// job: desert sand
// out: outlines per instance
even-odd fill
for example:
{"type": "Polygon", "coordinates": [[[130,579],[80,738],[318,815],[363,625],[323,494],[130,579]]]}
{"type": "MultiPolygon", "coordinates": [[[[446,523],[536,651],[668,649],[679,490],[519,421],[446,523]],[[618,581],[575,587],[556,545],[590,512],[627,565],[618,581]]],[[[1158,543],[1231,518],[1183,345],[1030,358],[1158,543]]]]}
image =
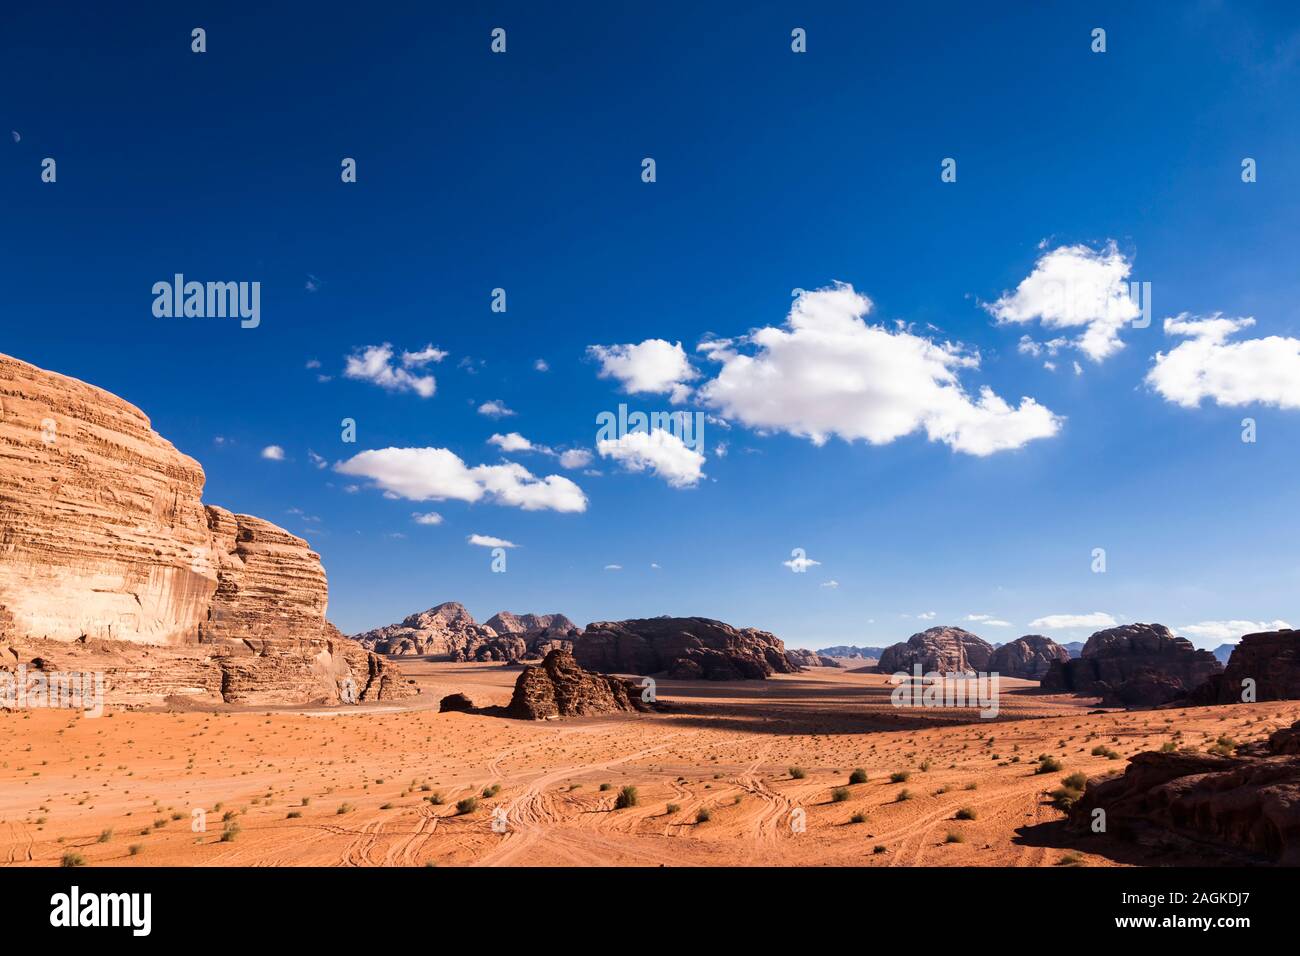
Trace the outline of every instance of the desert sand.
{"type": "Polygon", "coordinates": [[[1300,701],[1094,714],[1092,700],[1040,693],[1035,683],[1004,680],[999,718],[983,721],[974,710],[901,710],[890,705],[888,677],[826,667],[756,682],[661,681],[656,689],[668,712],[531,722],[478,714],[435,712],[440,696],[462,690],[481,704],[506,704],[519,666],[439,663],[408,659],[402,664],[423,690],[413,701],[345,708],[224,711],[116,711],[92,720],[71,711],[0,712],[0,865],[56,865],[71,852],[90,865],[220,866],[635,865],[1101,866],[1199,861],[1144,857],[1135,847],[1064,834],[1048,793],[1071,771],[1094,775],[1122,770],[1125,757],[1170,742],[1204,748],[1221,736],[1250,741],[1300,719],[1300,701]],[[1059,759],[1060,772],[1035,774],[1040,753],[1059,759]],[[624,786],[637,787],[636,806],[613,808],[624,786]],[[477,809],[458,813],[458,800],[478,796],[477,809]],[[848,785],[854,768],[867,771],[867,783],[848,785]],[[1119,754],[1118,760],[1091,754],[1099,744],[1119,754]],[[196,809],[205,813],[205,830],[192,829],[196,809]]]}

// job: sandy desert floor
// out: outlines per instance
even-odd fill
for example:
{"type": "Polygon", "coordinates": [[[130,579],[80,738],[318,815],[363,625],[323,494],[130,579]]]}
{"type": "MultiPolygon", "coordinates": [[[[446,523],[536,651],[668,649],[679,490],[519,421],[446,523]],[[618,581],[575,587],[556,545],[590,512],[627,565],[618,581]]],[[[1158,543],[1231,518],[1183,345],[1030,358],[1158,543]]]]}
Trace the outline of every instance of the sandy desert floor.
{"type": "Polygon", "coordinates": [[[1090,714],[1093,702],[1037,693],[1035,684],[1004,680],[999,719],[980,720],[975,711],[900,710],[891,706],[886,676],[820,668],[767,681],[729,684],[660,681],[657,690],[669,713],[531,722],[435,711],[441,695],[464,690],[481,703],[506,703],[519,667],[404,661],[424,690],[414,707],[272,712],[120,712],[90,720],[70,711],[0,712],[0,866],[58,865],[66,853],[79,854],[88,865],[377,865],[727,865],[1017,866],[1167,864],[1202,861],[1151,857],[1102,837],[1069,837],[1048,795],[1070,771],[1093,775],[1122,769],[1125,761],[1091,754],[1100,745],[1126,756],[1170,742],[1202,748],[1222,736],[1251,741],[1300,718],[1300,702],[1090,714]],[[1035,774],[1040,753],[1060,759],[1061,772],[1035,774]],[[623,786],[637,787],[635,807],[613,809],[623,786]],[[477,795],[478,809],[458,814],[457,801],[477,795]],[[848,786],[854,768],[866,769],[867,783],[848,786]],[[494,811],[505,818],[505,832],[493,831],[494,811]],[[195,810],[203,812],[206,830],[194,831],[195,810]]]}

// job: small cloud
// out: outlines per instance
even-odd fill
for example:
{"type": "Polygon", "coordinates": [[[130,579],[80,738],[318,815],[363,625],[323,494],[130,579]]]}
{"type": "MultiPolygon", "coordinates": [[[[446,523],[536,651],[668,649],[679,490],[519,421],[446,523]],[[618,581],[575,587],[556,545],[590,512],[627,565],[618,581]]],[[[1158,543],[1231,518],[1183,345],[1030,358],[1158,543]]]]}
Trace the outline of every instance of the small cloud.
{"type": "Polygon", "coordinates": [[[414,352],[404,351],[401,358],[402,364],[407,367],[422,367],[430,363],[440,363],[449,353],[444,350],[438,349],[429,344],[425,348],[414,352]]]}
{"type": "Polygon", "coordinates": [[[311,463],[318,469],[324,469],[328,466],[328,462],[320,455],[309,449],[308,452],[308,457],[311,463]]]}
{"type": "Polygon", "coordinates": [[[470,534],[467,538],[467,542],[472,545],[483,547],[498,548],[516,548],[520,546],[508,540],[496,537],[477,534],[470,534]]]}
{"type": "Polygon", "coordinates": [[[314,369],[318,369],[322,367],[322,363],[316,358],[311,358],[305,364],[305,368],[310,370],[314,369]]]}
{"type": "Polygon", "coordinates": [[[658,570],[662,567],[657,563],[653,562],[649,565],[651,569],[658,570]]]}
{"type": "Polygon", "coordinates": [[[559,458],[559,462],[561,466],[567,469],[576,469],[583,468],[590,464],[592,460],[592,456],[591,452],[585,449],[569,449],[560,453],[559,458]]]}
{"type": "Polygon", "coordinates": [[[213,443],[218,446],[223,446],[227,444],[232,442],[224,436],[218,435],[213,438],[213,443]]]}
{"type": "Polygon", "coordinates": [[[506,434],[494,434],[486,441],[506,452],[531,451],[538,449],[532,442],[517,432],[513,432],[506,434]]]}
{"type": "Polygon", "coordinates": [[[308,274],[304,286],[305,290],[309,292],[316,292],[320,287],[320,280],[312,274],[308,274]]]}
{"type": "Polygon", "coordinates": [[[15,130],[11,130],[11,136],[15,144],[21,141],[21,136],[19,132],[15,130]]]}
{"type": "Polygon", "coordinates": [[[365,347],[355,350],[346,360],[344,374],[346,378],[370,382],[386,390],[395,392],[412,391],[424,398],[432,397],[436,390],[436,379],[431,375],[417,375],[408,370],[407,365],[420,366],[422,362],[407,363],[407,356],[420,356],[426,353],[402,353],[402,368],[394,364],[394,349],[388,342],[378,345],[365,347]]]}
{"type": "Polygon", "coordinates": [[[283,461],[285,458],[285,453],[282,447],[277,445],[269,445],[264,448],[261,453],[262,458],[275,461],[283,461]]]}
{"type": "Polygon", "coordinates": [[[1107,628],[1117,626],[1117,621],[1110,614],[1103,612],[1095,612],[1088,614],[1075,615],[1063,614],[1050,615],[1038,618],[1030,622],[1029,627],[1053,630],[1080,628],[1107,628]]]}
{"type": "Polygon", "coordinates": [[[918,619],[927,621],[932,620],[937,616],[937,613],[933,611],[927,611],[917,615],[918,619]]]}
{"type": "Polygon", "coordinates": [[[416,524],[429,526],[442,524],[443,520],[442,516],[436,512],[420,513],[412,513],[412,519],[416,524]]]}
{"type": "Polygon", "coordinates": [[[501,402],[496,400],[490,400],[480,405],[477,410],[480,414],[494,418],[514,416],[516,413],[501,402]]]}
{"type": "Polygon", "coordinates": [[[662,428],[653,428],[650,432],[634,431],[616,439],[601,439],[597,444],[597,449],[602,458],[611,458],[620,463],[629,472],[649,471],[665,480],[671,488],[693,488],[705,476],[701,469],[705,460],[703,455],[689,447],[675,434],[662,428]]]}
{"type": "Polygon", "coordinates": [[[830,589],[837,589],[839,586],[839,582],[833,579],[824,582],[819,586],[830,589]]]}
{"type": "Polygon", "coordinates": [[[820,562],[810,558],[800,553],[799,555],[781,563],[793,571],[799,573],[805,572],[808,568],[820,565],[820,562]]]}
{"type": "Polygon", "coordinates": [[[988,626],[1001,627],[1008,627],[1013,626],[1012,623],[1004,620],[998,619],[988,614],[969,614],[964,618],[968,622],[975,622],[984,624],[988,626]]]}
{"type": "Polygon", "coordinates": [[[535,361],[533,366],[536,371],[541,372],[545,372],[549,371],[549,364],[543,359],[540,358],[535,361]]]}
{"type": "Polygon", "coordinates": [[[621,565],[617,564],[609,564],[604,566],[604,570],[609,571],[620,571],[623,569],[621,565]]]}
{"type": "Polygon", "coordinates": [[[1292,628],[1291,624],[1281,619],[1270,622],[1257,622],[1246,620],[1205,621],[1180,627],[1176,630],[1184,636],[1226,643],[1234,643],[1247,633],[1251,633],[1292,628]]]}
{"type": "Polygon", "coordinates": [[[662,339],[648,339],[638,344],[621,344],[610,346],[593,345],[588,347],[587,354],[600,362],[599,377],[617,379],[626,394],[649,393],[668,394],[671,402],[675,404],[685,401],[692,391],[691,386],[686,384],[699,376],[687,357],[680,342],[672,343],[662,339]]]}
{"type": "Polygon", "coordinates": [[[393,539],[405,539],[406,535],[401,532],[390,532],[385,535],[386,538],[393,539]]]}

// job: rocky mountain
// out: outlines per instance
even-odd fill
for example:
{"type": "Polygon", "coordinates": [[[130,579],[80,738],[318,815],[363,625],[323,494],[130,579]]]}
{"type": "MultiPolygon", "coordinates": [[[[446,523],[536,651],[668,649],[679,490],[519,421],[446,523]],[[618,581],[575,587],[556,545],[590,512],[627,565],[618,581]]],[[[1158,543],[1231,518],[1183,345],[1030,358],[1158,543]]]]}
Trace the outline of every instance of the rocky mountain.
{"type": "Polygon", "coordinates": [[[713,680],[762,679],[776,673],[794,673],[798,668],[787,659],[783,642],[770,633],[751,628],[739,629],[719,621],[698,617],[678,618],[666,617],[590,623],[574,643],[573,655],[580,666],[593,671],[640,674],[666,673],[674,679],[703,678],[713,680]]]}
{"type": "Polygon", "coordinates": [[[526,666],[518,677],[510,703],[506,709],[507,716],[523,719],[539,719],[633,711],[651,711],[653,706],[642,699],[643,692],[636,682],[603,674],[590,673],[579,666],[571,653],[561,650],[551,650],[540,665],[526,666]]]}
{"type": "Polygon", "coordinates": [[[1105,706],[1155,706],[1169,702],[1197,687],[1211,677],[1222,672],[1222,667],[1209,651],[1198,650],[1186,639],[1175,635],[1164,625],[1136,623],[1098,631],[1088,639],[1080,658],[1052,664],[1042,680],[1043,689],[1100,697],[1105,706]]]}
{"type": "Polygon", "coordinates": [[[880,673],[912,672],[915,666],[919,665],[923,673],[963,673],[988,671],[993,649],[988,642],[959,627],[937,626],[913,635],[906,641],[886,648],[880,657],[877,668],[880,673]]]}
{"type": "Polygon", "coordinates": [[[1224,643],[1218,646],[1212,652],[1216,659],[1222,664],[1226,666],[1234,650],[1237,645],[1224,643]]]}
{"type": "Polygon", "coordinates": [[[1026,635],[994,649],[988,670],[1008,677],[1041,681],[1053,661],[1067,661],[1071,658],[1065,648],[1045,636],[1039,635],[1026,635]]]}
{"type": "Polygon", "coordinates": [[[820,649],[815,652],[819,655],[832,658],[851,659],[856,658],[873,659],[878,659],[886,648],[880,647],[863,647],[848,645],[840,645],[820,649]]]}
{"type": "Polygon", "coordinates": [[[321,561],[304,540],[262,519],[202,503],[204,469],[153,430],[145,414],[125,400],[93,386],[0,354],[0,667],[104,672],[107,704],[127,706],[159,705],[174,697],[229,704],[332,703],[395,698],[414,692],[399,670],[344,638],[326,619],[328,588],[321,561]]]}
{"type": "Polygon", "coordinates": [[[1108,835],[1160,849],[1185,850],[1200,859],[1212,851],[1233,862],[1267,862],[1295,866],[1300,862],[1300,728],[1300,722],[1271,734],[1267,741],[1241,746],[1232,756],[1190,751],[1146,752],[1133,756],[1122,776],[1089,782],[1084,794],[1071,809],[1068,826],[1087,840],[1092,831],[1094,809],[1104,809],[1108,835]]]}
{"type": "Polygon", "coordinates": [[[1190,694],[1189,701],[1194,704],[1215,704],[1241,702],[1247,688],[1252,689],[1256,701],[1300,699],[1300,630],[1285,629],[1245,635],[1235,647],[1223,673],[1212,676],[1190,694]]]}
{"type": "Polygon", "coordinates": [[[809,649],[790,649],[785,652],[786,659],[797,668],[806,667],[822,667],[841,668],[842,666],[839,662],[833,659],[819,654],[809,649]]]}
{"type": "Polygon", "coordinates": [[[547,630],[557,633],[579,630],[575,624],[562,614],[535,614],[531,613],[515,614],[504,610],[494,615],[485,622],[485,626],[491,628],[498,634],[527,634],[547,630]]]}
{"type": "Polygon", "coordinates": [[[563,614],[536,615],[499,612],[483,625],[478,624],[466,608],[457,602],[445,602],[425,611],[410,615],[401,622],[354,635],[355,640],[377,653],[392,656],[424,656],[453,661],[493,661],[514,662],[530,659],[540,659],[551,649],[570,649],[578,631],[563,614]]]}
{"type": "Polygon", "coordinates": [[[1086,642],[1074,641],[1061,645],[1068,653],[1071,659],[1080,657],[1086,642]]]}

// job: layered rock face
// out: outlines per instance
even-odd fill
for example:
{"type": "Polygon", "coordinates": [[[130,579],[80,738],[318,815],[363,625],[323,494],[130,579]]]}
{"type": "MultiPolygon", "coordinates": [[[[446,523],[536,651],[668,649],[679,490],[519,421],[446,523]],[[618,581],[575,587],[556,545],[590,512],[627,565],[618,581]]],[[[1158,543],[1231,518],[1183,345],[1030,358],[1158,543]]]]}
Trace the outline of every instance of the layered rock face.
{"type": "Polygon", "coordinates": [[[787,659],[783,642],[770,633],[751,628],[738,629],[722,622],[698,617],[683,618],[661,617],[657,618],[591,623],[574,642],[573,655],[580,666],[593,671],[644,674],[667,672],[674,679],[703,679],[717,680],[764,679],[775,673],[794,673],[798,668],[787,659]]]}
{"type": "Polygon", "coordinates": [[[513,695],[507,710],[507,716],[523,719],[542,719],[567,716],[584,716],[608,713],[652,710],[652,706],[641,699],[642,690],[632,681],[606,675],[591,673],[581,668],[570,653],[560,650],[549,652],[540,665],[526,667],[517,679],[513,695]]]}
{"type": "Polygon", "coordinates": [[[1190,849],[1202,854],[1207,849],[1241,861],[1243,854],[1285,865],[1300,865],[1300,725],[1299,721],[1290,728],[1275,732],[1266,743],[1241,747],[1234,756],[1181,752],[1148,752],[1135,755],[1123,775],[1107,780],[1089,783],[1083,796],[1070,811],[1069,827],[1081,833],[1090,833],[1094,808],[1105,809],[1108,834],[1149,845],[1190,849]]]}
{"type": "Polygon", "coordinates": [[[1069,661],[1069,652],[1062,646],[1042,635],[1026,635],[996,649],[990,659],[989,671],[1008,677],[1041,681],[1054,661],[1069,661]]]}
{"type": "Polygon", "coordinates": [[[1291,629],[1246,634],[1234,649],[1222,674],[1213,676],[1190,693],[1189,702],[1195,704],[1219,704],[1241,702],[1247,687],[1253,687],[1255,701],[1300,699],[1300,631],[1291,629]]]}
{"type": "Polygon", "coordinates": [[[338,703],[406,696],[412,689],[395,668],[344,638],[326,619],[327,583],[320,560],[306,542],[263,520],[202,504],[203,469],[156,433],[141,410],[102,390],[0,354],[0,646],[6,648],[0,667],[103,672],[107,704],[130,706],[158,705],[178,696],[206,703],[286,704],[308,702],[338,703]]]}
{"type": "Polygon", "coordinates": [[[1180,697],[1223,670],[1210,651],[1198,650],[1186,639],[1175,635],[1164,625],[1138,623],[1095,632],[1088,640],[1079,658],[1053,663],[1041,681],[1043,689],[1100,697],[1105,706],[1158,706],[1180,697]]]}
{"type": "Polygon", "coordinates": [[[498,631],[495,626],[479,625],[466,608],[457,602],[445,602],[426,611],[411,615],[401,622],[354,635],[354,639],[377,653],[394,656],[427,656],[456,661],[492,661],[515,662],[527,659],[540,659],[550,649],[570,649],[577,631],[563,614],[537,615],[533,614],[515,615],[502,611],[489,620],[509,630],[498,631]]]}
{"type": "Polygon", "coordinates": [[[936,626],[911,636],[908,640],[885,649],[876,668],[882,673],[911,672],[919,665],[923,673],[937,672],[942,674],[955,673],[989,672],[993,649],[989,643],[970,632],[958,627],[936,626]]]}
{"type": "Polygon", "coordinates": [[[790,649],[785,652],[787,660],[797,668],[808,667],[822,667],[839,668],[843,666],[835,660],[808,649],[790,649]]]}

